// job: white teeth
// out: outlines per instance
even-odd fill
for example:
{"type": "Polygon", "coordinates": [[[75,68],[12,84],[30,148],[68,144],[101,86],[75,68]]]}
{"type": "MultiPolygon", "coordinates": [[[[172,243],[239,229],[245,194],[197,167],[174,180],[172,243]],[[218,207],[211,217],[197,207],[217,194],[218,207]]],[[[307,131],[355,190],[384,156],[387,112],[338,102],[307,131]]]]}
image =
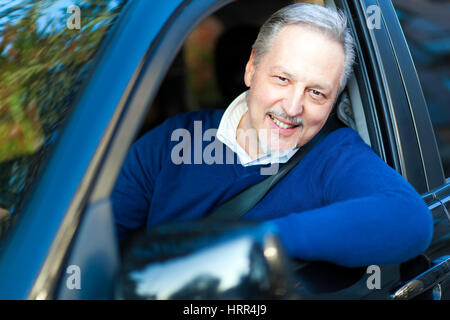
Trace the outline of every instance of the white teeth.
{"type": "Polygon", "coordinates": [[[293,125],[289,125],[282,122],[271,116],[271,118],[274,122],[276,124],[281,128],[286,129],[295,127],[293,125]]]}

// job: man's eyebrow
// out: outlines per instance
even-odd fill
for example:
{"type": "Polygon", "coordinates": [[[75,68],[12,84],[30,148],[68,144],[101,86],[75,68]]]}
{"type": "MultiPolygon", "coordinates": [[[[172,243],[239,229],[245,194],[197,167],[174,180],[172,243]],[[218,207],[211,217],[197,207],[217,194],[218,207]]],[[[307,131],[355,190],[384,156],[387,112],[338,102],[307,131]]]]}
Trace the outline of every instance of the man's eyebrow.
{"type": "MultiPolygon", "coordinates": [[[[284,68],[280,66],[275,66],[270,69],[272,73],[279,73],[289,79],[293,80],[293,81],[297,80],[297,77],[293,74],[288,71],[284,68]]],[[[331,86],[324,84],[315,83],[315,84],[309,86],[309,87],[327,91],[331,91],[331,86]]]]}
{"type": "Polygon", "coordinates": [[[295,80],[296,80],[296,76],[285,69],[282,67],[276,66],[272,68],[271,67],[271,71],[276,73],[280,73],[290,79],[295,80]]]}
{"type": "Polygon", "coordinates": [[[331,91],[331,87],[327,85],[315,84],[309,87],[314,88],[327,91],[331,91]]]}

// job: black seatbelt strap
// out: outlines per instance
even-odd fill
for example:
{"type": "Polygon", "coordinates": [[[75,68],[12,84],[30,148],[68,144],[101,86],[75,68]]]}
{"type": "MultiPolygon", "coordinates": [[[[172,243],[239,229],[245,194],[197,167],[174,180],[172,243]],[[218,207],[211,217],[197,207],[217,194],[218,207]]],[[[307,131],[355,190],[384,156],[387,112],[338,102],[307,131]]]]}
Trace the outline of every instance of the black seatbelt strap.
{"type": "Polygon", "coordinates": [[[321,138],[317,134],[313,139],[303,146],[293,155],[291,159],[279,169],[277,173],[268,177],[260,182],[246,189],[224,203],[215,210],[212,214],[204,218],[208,221],[213,220],[230,221],[239,219],[243,216],[259,202],[277,182],[281,180],[292,168],[296,166],[312,147],[318,143],[321,138]]]}

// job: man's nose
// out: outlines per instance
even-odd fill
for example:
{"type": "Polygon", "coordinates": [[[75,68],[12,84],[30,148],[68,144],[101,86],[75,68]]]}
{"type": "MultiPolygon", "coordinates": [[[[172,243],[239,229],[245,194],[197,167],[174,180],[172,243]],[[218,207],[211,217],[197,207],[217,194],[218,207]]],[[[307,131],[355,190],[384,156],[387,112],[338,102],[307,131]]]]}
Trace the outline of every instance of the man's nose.
{"type": "Polygon", "coordinates": [[[304,102],[305,96],[304,88],[296,87],[292,87],[288,94],[285,98],[284,108],[286,113],[290,116],[292,117],[299,116],[303,111],[304,102]]]}

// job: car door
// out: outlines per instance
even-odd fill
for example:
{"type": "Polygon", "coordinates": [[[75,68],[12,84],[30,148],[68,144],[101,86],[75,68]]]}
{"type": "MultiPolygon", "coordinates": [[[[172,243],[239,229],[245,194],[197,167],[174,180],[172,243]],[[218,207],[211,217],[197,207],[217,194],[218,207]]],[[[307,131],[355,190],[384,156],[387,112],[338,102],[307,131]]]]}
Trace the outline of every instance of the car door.
{"type": "MultiPolygon", "coordinates": [[[[6,232],[0,258],[0,297],[5,299],[100,298],[112,298],[114,281],[118,266],[117,245],[113,229],[108,198],[123,159],[132,141],[165,73],[186,35],[202,18],[226,3],[226,1],[126,1],[112,29],[100,48],[90,75],[77,95],[72,112],[54,145],[42,171],[23,201],[14,223],[6,232]],[[66,291],[66,271],[81,275],[83,290],[66,291]],[[94,240],[91,235],[96,232],[100,236],[94,240]],[[79,265],[66,264],[75,259],[79,265]]],[[[5,10],[6,18],[10,11],[5,10]]]]}
{"type": "MultiPolygon", "coordinates": [[[[133,1],[126,4],[108,40],[103,47],[90,78],[79,95],[72,114],[53,151],[48,163],[4,245],[0,258],[0,297],[30,299],[72,298],[85,299],[114,297],[114,281],[120,264],[112,225],[110,204],[108,199],[123,159],[166,72],[188,33],[206,16],[233,1],[170,1],[162,3],[151,1],[133,1]],[[79,270],[83,290],[73,290],[68,284],[79,270]]],[[[370,30],[366,23],[366,9],[376,1],[336,1],[336,6],[346,11],[352,18],[351,25],[359,41],[358,51],[359,63],[356,72],[357,83],[362,94],[371,146],[383,159],[400,172],[423,194],[443,184],[442,172],[437,164],[437,150],[433,144],[434,137],[426,122],[418,126],[411,119],[413,112],[419,112],[416,117],[427,116],[425,109],[411,110],[412,105],[420,104],[420,87],[417,78],[406,86],[396,53],[389,40],[393,36],[384,23],[380,29],[370,30]],[[413,104],[408,95],[408,91],[419,93],[419,98],[413,104]]],[[[309,295],[318,298],[389,298],[395,291],[431,266],[423,263],[423,258],[406,265],[381,266],[382,285],[380,290],[372,290],[367,287],[368,274],[362,275],[352,286],[332,292],[328,291],[309,295]]],[[[440,246],[432,245],[433,258],[443,257],[448,249],[448,227],[442,219],[435,224],[443,230],[434,238],[440,246]]],[[[430,289],[443,282],[441,276],[430,289]]],[[[439,207],[435,200],[429,208],[439,207]]],[[[407,68],[411,68],[412,62],[406,61],[407,68]]],[[[309,263],[313,270],[317,264],[309,263]]]]}
{"type": "Polygon", "coordinates": [[[400,266],[400,281],[391,288],[392,298],[412,298],[428,291],[429,297],[433,288],[438,298],[443,291],[448,300],[448,285],[450,276],[448,270],[450,247],[448,236],[450,232],[450,222],[447,208],[449,187],[445,177],[426,103],[409,49],[391,1],[351,1],[348,8],[352,13],[354,23],[358,24],[359,42],[365,58],[361,63],[370,77],[365,81],[373,93],[367,92],[367,96],[371,96],[376,100],[372,113],[377,118],[378,128],[374,131],[381,135],[378,139],[383,141],[383,147],[379,149],[379,155],[409,181],[423,197],[434,217],[434,235],[432,243],[424,255],[400,266]],[[418,282],[423,285],[414,287],[418,282]]]}
{"type": "MultiPolygon", "coordinates": [[[[0,260],[0,297],[7,299],[46,299],[52,297],[55,285],[62,272],[63,264],[86,205],[102,197],[98,189],[93,191],[93,182],[97,178],[99,167],[104,161],[105,153],[111,150],[110,142],[116,137],[117,146],[123,143],[128,144],[134,131],[124,127],[120,136],[116,129],[119,123],[139,120],[139,115],[132,112],[125,112],[130,95],[139,100],[133,89],[146,58],[155,53],[150,44],[158,47],[157,37],[181,1],[158,2],[152,1],[130,1],[122,6],[118,17],[99,48],[92,47],[96,55],[89,78],[82,82],[83,85],[77,93],[67,97],[73,105],[63,130],[58,130],[48,142],[52,147],[40,172],[19,208],[12,215],[15,224],[8,228],[2,248],[0,260]],[[149,12],[153,14],[152,19],[148,19],[149,12]]],[[[109,5],[117,6],[123,2],[91,2],[78,9],[81,15],[80,30],[68,30],[64,26],[70,15],[57,18],[62,26],[60,33],[71,32],[73,36],[89,27],[96,31],[85,35],[87,40],[101,35],[95,22],[103,20],[97,13],[109,5]]],[[[29,14],[36,15],[24,20],[25,28],[35,29],[34,18],[42,16],[44,25],[57,12],[68,9],[63,1],[53,12],[46,11],[48,6],[45,2],[37,2],[29,14]]],[[[13,3],[17,7],[2,7],[3,18],[12,23],[23,8],[32,3],[13,3]]],[[[127,147],[122,152],[116,153],[108,164],[118,168],[127,147]]],[[[114,259],[115,242],[111,242],[109,251],[114,259]]],[[[77,55],[77,48],[73,48],[66,56],[77,55]]],[[[101,190],[103,195],[109,192],[106,184],[101,190]]],[[[98,296],[105,297],[105,290],[101,291],[98,296]]],[[[142,100],[134,104],[142,108],[142,100]]],[[[113,174],[106,179],[115,179],[113,174]]],[[[152,77],[157,83],[158,77],[152,77]]]]}
{"type": "MultiPolygon", "coordinates": [[[[372,1],[336,1],[334,5],[346,12],[352,18],[350,23],[358,41],[358,61],[355,71],[356,82],[360,92],[371,146],[379,156],[400,173],[423,195],[425,200],[429,197],[427,193],[442,186],[445,181],[431,125],[419,82],[414,72],[414,65],[407,51],[406,42],[401,37],[401,32],[392,6],[372,1]],[[382,24],[378,28],[370,29],[367,22],[369,15],[368,7],[376,5],[380,10],[382,24]]],[[[403,286],[408,285],[418,276],[425,272],[422,277],[428,278],[429,272],[437,275],[429,282],[427,286],[407,297],[438,297],[436,289],[446,282],[448,262],[445,258],[449,249],[448,237],[449,231],[447,219],[442,219],[443,207],[440,213],[435,210],[436,204],[429,204],[435,219],[435,233],[432,245],[426,253],[401,265],[380,266],[382,283],[379,290],[370,289],[367,284],[370,274],[356,270],[344,270],[331,266],[325,266],[315,263],[304,264],[302,268],[305,274],[304,281],[321,278],[322,284],[315,284],[315,292],[306,290],[301,293],[306,297],[313,298],[385,299],[405,297],[395,292],[405,292],[403,286]],[[345,287],[334,286],[329,283],[337,280],[339,276],[358,279],[345,287]]],[[[167,45],[174,38],[170,35],[186,27],[184,23],[198,21],[214,10],[193,12],[193,17],[188,17],[192,7],[188,6],[180,17],[174,20],[163,41],[167,41],[167,45]]],[[[180,44],[176,42],[171,45],[179,48],[180,44]]],[[[176,39],[181,42],[183,36],[176,39]]],[[[326,5],[333,5],[329,0],[326,5]]]]}

